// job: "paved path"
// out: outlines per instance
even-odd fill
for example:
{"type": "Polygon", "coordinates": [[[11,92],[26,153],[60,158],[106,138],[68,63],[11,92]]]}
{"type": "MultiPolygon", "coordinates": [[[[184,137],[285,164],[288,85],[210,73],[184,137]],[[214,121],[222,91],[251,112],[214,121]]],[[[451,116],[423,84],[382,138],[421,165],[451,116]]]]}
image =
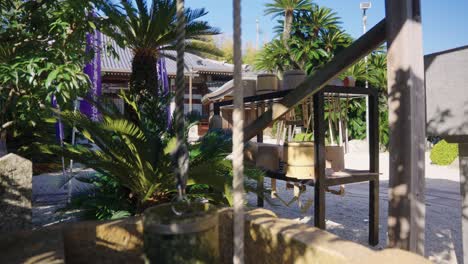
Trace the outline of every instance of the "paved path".
{"type": "MultiPolygon", "coordinates": [[[[454,263],[462,259],[461,244],[461,218],[459,186],[458,161],[447,167],[436,166],[431,164],[428,155],[426,155],[426,203],[427,207],[426,218],[426,257],[437,263],[454,263]]],[[[326,208],[327,230],[343,238],[356,241],[367,246],[368,226],[368,183],[363,183],[346,185],[346,195],[342,197],[327,193],[326,198],[326,208]]],[[[380,242],[376,249],[384,248],[386,244],[388,197],[388,153],[381,153],[380,158],[381,170],[380,193],[380,242]]],[[[281,217],[293,219],[313,226],[313,205],[303,213],[296,202],[287,207],[275,199],[272,204],[266,203],[265,207],[272,210],[281,217]]],[[[346,167],[354,169],[367,169],[367,153],[353,153],[346,155],[346,167]]],[[[284,181],[277,181],[278,193],[283,200],[289,200],[293,198],[292,190],[286,190],[284,181]]],[[[302,204],[310,203],[313,198],[313,187],[308,187],[307,191],[300,197],[302,204]]],[[[256,206],[256,197],[248,194],[249,205],[256,206]]],[[[270,179],[265,179],[265,186],[270,187],[270,179]]]]}

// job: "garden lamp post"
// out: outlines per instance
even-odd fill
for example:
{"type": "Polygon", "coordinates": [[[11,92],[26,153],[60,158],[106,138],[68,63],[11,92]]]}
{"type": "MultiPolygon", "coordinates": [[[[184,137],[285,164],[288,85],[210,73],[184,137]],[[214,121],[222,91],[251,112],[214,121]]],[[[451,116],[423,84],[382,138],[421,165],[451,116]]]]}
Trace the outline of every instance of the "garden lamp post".
{"type": "MultiPolygon", "coordinates": [[[[363,33],[364,35],[367,31],[367,10],[371,8],[371,2],[361,2],[360,4],[360,8],[362,11],[362,21],[363,33]]],[[[366,141],[368,145],[369,143],[369,100],[367,96],[366,98],[366,141]]],[[[366,74],[365,88],[370,88],[368,87],[367,72],[368,67],[367,62],[367,54],[364,59],[365,60],[366,74]]]]}

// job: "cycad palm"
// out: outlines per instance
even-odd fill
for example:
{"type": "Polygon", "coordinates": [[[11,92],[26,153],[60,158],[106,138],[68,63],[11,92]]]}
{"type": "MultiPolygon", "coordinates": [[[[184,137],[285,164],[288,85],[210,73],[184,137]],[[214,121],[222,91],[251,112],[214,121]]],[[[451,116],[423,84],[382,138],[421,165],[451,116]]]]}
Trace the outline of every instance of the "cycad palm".
{"type": "MultiPolygon", "coordinates": [[[[105,9],[106,13],[117,28],[116,32],[109,32],[115,39],[132,50],[134,54],[130,84],[130,88],[133,93],[140,93],[144,91],[154,95],[158,95],[157,70],[156,62],[158,58],[163,50],[174,50],[177,36],[176,27],[176,4],[174,0],[149,0],[150,5],[144,0],[135,0],[135,7],[130,0],[120,0],[120,9],[110,8],[105,9]]],[[[198,20],[208,13],[203,9],[186,9],[185,15],[186,19],[186,50],[191,52],[206,53],[217,53],[212,47],[204,42],[204,36],[219,34],[218,29],[211,27],[207,22],[198,20]]]]}
{"type": "Polygon", "coordinates": [[[321,39],[323,43],[324,47],[324,50],[328,53],[329,57],[333,57],[333,55],[337,50],[338,49],[348,46],[351,42],[351,38],[348,34],[343,31],[339,29],[334,29],[328,31],[321,35],[321,39]]]}
{"type": "Polygon", "coordinates": [[[332,9],[325,7],[314,5],[314,6],[310,15],[311,16],[309,20],[311,21],[313,34],[317,37],[321,31],[338,30],[340,23],[340,19],[337,15],[332,9]]]}
{"type": "Polygon", "coordinates": [[[120,185],[129,189],[139,204],[151,197],[156,191],[160,197],[172,189],[172,179],[165,176],[171,173],[171,159],[163,149],[166,145],[164,136],[147,129],[141,112],[135,101],[123,96],[127,104],[132,107],[140,122],[133,123],[126,115],[121,114],[110,102],[100,107],[101,122],[93,122],[80,113],[76,113],[69,111],[58,113],[67,125],[75,126],[81,134],[98,148],[91,148],[84,146],[73,146],[67,143],[63,147],[55,145],[36,144],[41,153],[50,154],[62,153],[66,157],[72,159],[116,180],[120,185]]]}
{"type": "Polygon", "coordinates": [[[288,52],[281,41],[276,38],[266,45],[260,54],[256,57],[255,64],[255,68],[259,70],[263,70],[273,72],[282,72],[287,69],[291,67],[294,63],[291,58],[288,52]]]}
{"type": "Polygon", "coordinates": [[[294,11],[299,10],[309,10],[312,8],[312,4],[310,0],[274,0],[274,2],[266,4],[265,15],[269,15],[273,14],[275,17],[280,16],[284,16],[283,33],[283,43],[286,47],[288,46],[287,41],[289,40],[291,32],[294,15],[294,11]]]}
{"type": "Polygon", "coordinates": [[[369,74],[368,78],[371,85],[377,88],[381,91],[382,91],[386,92],[387,84],[387,58],[386,53],[374,53],[376,54],[372,54],[369,58],[369,74]]]}

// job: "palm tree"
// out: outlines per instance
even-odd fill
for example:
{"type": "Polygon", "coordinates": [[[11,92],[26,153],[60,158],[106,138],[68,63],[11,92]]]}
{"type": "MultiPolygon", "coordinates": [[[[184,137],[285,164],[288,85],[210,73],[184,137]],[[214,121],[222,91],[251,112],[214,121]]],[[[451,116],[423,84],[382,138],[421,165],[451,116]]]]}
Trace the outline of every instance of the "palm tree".
{"type": "Polygon", "coordinates": [[[349,45],[352,41],[351,37],[346,33],[343,31],[339,29],[331,29],[333,30],[329,30],[321,35],[321,42],[322,40],[324,47],[324,49],[328,54],[331,59],[335,53],[342,48],[349,46],[349,45]]]}
{"type": "Polygon", "coordinates": [[[312,4],[310,0],[274,0],[274,2],[266,4],[265,15],[269,15],[273,14],[275,18],[279,16],[284,16],[283,29],[283,43],[285,47],[288,47],[288,41],[290,37],[293,21],[294,15],[294,11],[299,10],[309,10],[312,8],[312,4]]]}
{"type": "Polygon", "coordinates": [[[323,33],[324,31],[335,30],[339,29],[340,23],[340,17],[338,17],[336,12],[329,8],[315,5],[310,13],[310,18],[308,18],[311,22],[313,34],[317,37],[319,33],[323,33]]]}
{"type": "Polygon", "coordinates": [[[283,44],[279,39],[276,39],[265,45],[261,52],[256,56],[255,65],[256,70],[263,70],[271,72],[282,72],[287,69],[291,67],[294,63],[291,58],[288,52],[283,44]]]}
{"type": "MultiPolygon", "coordinates": [[[[132,93],[137,94],[145,93],[153,95],[158,95],[157,65],[157,59],[161,56],[169,56],[163,51],[174,50],[177,36],[176,29],[176,2],[173,0],[148,0],[150,3],[145,0],[121,0],[119,6],[107,6],[104,11],[109,17],[110,21],[116,25],[116,32],[106,32],[122,45],[126,46],[132,50],[134,55],[132,62],[132,71],[130,81],[130,89],[132,93]],[[131,3],[135,1],[135,6],[131,3]]],[[[195,53],[217,53],[217,50],[211,45],[204,42],[204,37],[219,34],[219,30],[211,26],[205,21],[198,20],[208,13],[203,9],[193,9],[188,8],[185,12],[186,22],[186,38],[185,40],[186,50],[195,53]]]]}

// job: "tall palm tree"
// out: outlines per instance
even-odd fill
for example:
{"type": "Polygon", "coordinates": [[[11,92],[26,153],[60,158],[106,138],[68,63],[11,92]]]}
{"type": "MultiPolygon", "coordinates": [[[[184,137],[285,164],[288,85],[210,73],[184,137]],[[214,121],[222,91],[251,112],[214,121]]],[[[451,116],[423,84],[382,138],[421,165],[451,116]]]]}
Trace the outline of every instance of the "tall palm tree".
{"type": "Polygon", "coordinates": [[[284,16],[283,31],[283,43],[285,47],[289,47],[287,43],[290,37],[294,15],[294,11],[299,10],[311,10],[312,6],[311,0],[274,0],[274,3],[266,3],[265,15],[269,15],[273,14],[275,18],[279,16],[284,16]]]}
{"type": "MultiPolygon", "coordinates": [[[[147,93],[154,95],[158,95],[157,64],[157,59],[161,56],[163,51],[174,50],[177,36],[176,29],[176,4],[175,0],[121,0],[116,8],[110,5],[104,10],[116,27],[116,31],[108,33],[121,44],[129,48],[133,51],[134,55],[132,62],[132,71],[130,81],[130,91],[136,94],[147,93]],[[135,5],[131,4],[135,1],[135,5]]],[[[208,13],[203,9],[193,9],[188,8],[185,12],[186,22],[186,40],[185,38],[186,50],[195,53],[217,53],[213,46],[204,42],[204,37],[219,34],[219,30],[211,26],[205,21],[198,20],[208,13]]]]}

